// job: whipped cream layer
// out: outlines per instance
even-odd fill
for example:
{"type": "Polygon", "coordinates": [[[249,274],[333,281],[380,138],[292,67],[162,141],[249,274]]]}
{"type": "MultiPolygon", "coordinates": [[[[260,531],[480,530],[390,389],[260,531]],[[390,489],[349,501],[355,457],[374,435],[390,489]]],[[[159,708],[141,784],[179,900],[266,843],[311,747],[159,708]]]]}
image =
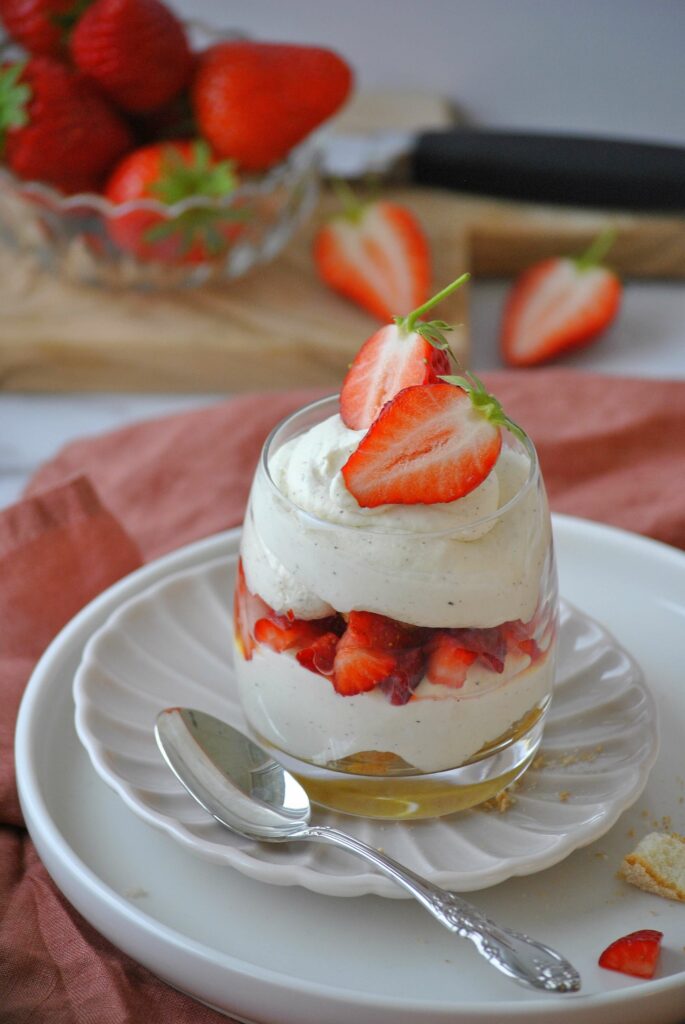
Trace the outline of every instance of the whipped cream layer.
{"type": "Polygon", "coordinates": [[[422,773],[448,770],[461,765],[488,744],[506,735],[526,714],[544,705],[552,689],[554,666],[553,651],[531,665],[527,656],[508,658],[504,674],[499,676],[474,662],[463,689],[435,686],[424,679],[415,690],[415,698],[404,705],[392,705],[379,689],[349,697],[341,697],[326,678],[306,670],[289,653],[277,653],[262,645],[255,650],[250,661],[242,662],[237,676],[243,708],[251,727],[266,741],[298,758],[322,766],[361,752],[375,751],[395,754],[422,773]]]}
{"type": "Polygon", "coordinates": [[[524,448],[504,446],[494,470],[480,486],[460,500],[443,504],[361,508],[346,487],[340,470],[365,433],[348,430],[336,414],[283,445],[272,455],[269,465],[271,481],[261,465],[255,476],[242,542],[242,556],[248,587],[279,613],[292,612],[298,618],[318,618],[336,611],[369,610],[412,624],[435,627],[492,626],[515,619],[531,620],[536,608],[545,558],[550,544],[549,519],[544,491],[538,480],[531,483],[509,510],[495,515],[525,485],[530,473],[530,459],[524,448]]]}

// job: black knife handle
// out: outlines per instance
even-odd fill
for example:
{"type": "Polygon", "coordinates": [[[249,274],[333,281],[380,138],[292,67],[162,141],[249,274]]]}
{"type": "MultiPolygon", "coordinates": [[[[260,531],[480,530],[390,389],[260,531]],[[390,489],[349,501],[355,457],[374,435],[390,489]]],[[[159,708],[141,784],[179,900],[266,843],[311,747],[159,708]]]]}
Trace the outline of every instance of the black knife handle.
{"type": "Polygon", "coordinates": [[[450,132],[431,132],[420,135],[411,158],[410,176],[416,183],[467,192],[542,202],[596,207],[661,211],[685,210],[685,148],[664,145],[587,137],[538,133],[507,133],[485,130],[460,129],[450,132]]]}

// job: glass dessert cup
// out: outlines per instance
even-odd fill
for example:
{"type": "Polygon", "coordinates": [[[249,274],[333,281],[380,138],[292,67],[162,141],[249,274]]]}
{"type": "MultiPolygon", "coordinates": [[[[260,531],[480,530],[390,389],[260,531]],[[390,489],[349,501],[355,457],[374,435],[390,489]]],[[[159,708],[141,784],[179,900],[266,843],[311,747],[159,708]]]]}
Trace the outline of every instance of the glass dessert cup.
{"type": "Polygon", "coordinates": [[[244,527],[235,599],[236,677],[243,707],[250,730],[304,784],[312,800],[332,809],[369,817],[402,819],[440,816],[485,802],[519,777],[535,757],[552,693],[555,665],[558,595],[549,511],[534,446],[504,430],[501,456],[488,479],[468,495],[450,504],[360,508],[345,488],[339,470],[362,435],[341,426],[336,396],[307,406],[278,425],[266,441],[255,475],[244,527]]]}

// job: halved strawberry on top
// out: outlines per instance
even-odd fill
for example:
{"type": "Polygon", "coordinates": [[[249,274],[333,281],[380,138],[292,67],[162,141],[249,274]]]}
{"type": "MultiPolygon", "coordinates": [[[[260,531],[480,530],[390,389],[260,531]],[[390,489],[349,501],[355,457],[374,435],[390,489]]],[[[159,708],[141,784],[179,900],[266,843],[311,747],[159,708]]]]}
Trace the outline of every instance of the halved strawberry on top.
{"type": "Polygon", "coordinates": [[[345,378],[340,399],[340,409],[343,422],[352,429],[365,429],[374,421],[384,405],[405,387],[437,382],[440,376],[450,372],[449,357],[444,350],[437,349],[417,331],[407,333],[394,323],[381,328],[362,345],[345,378]]]}
{"type": "Polygon", "coordinates": [[[496,463],[502,443],[499,427],[479,411],[466,391],[448,382],[406,387],[387,404],[343,467],[342,472],[347,487],[361,507],[374,507],[385,504],[429,504],[453,501],[469,493],[485,479],[496,463]]]}
{"type": "Polygon", "coordinates": [[[436,382],[450,370],[449,345],[444,332],[451,330],[451,326],[441,321],[422,321],[421,316],[435,305],[461,287],[470,277],[464,274],[406,316],[396,316],[393,321],[376,332],[363,344],[352,363],[343,383],[340,401],[341,416],[344,423],[352,429],[365,429],[371,425],[385,404],[406,387],[436,382]]]}

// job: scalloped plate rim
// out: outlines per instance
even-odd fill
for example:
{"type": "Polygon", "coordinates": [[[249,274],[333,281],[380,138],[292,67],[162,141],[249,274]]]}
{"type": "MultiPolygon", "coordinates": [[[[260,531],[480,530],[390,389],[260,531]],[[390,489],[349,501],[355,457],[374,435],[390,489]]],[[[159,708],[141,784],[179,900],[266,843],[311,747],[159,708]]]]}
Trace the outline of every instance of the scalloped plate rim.
{"type": "MultiPolygon", "coordinates": [[[[93,652],[103,635],[140,604],[153,602],[171,583],[211,571],[212,566],[236,555],[240,533],[236,530],[207,539],[216,541],[223,550],[214,555],[199,550],[193,564],[179,569],[173,567],[175,552],[152,564],[162,569],[161,563],[170,562],[169,570],[143,590],[121,603],[88,641],[74,682],[75,720],[77,734],[98,774],[139,818],[170,835],[185,848],[214,863],[225,864],[258,881],[279,885],[299,885],[315,893],[337,896],[358,896],[369,894],[393,898],[409,898],[401,889],[379,873],[361,870],[349,875],[331,875],[306,865],[287,863],[279,864],[254,858],[249,851],[238,847],[222,846],[199,838],[176,818],[147,806],[138,793],[139,788],[121,778],[108,762],[106,747],[93,732],[88,723],[88,711],[96,706],[84,688],[87,669],[94,663],[93,652]]],[[[575,850],[591,843],[610,829],[626,809],[639,799],[658,754],[658,731],[655,702],[640,672],[641,689],[647,700],[653,728],[653,741],[649,755],[633,769],[637,774],[635,781],[601,818],[599,823],[591,819],[556,837],[542,853],[503,858],[489,868],[460,874],[443,870],[430,871],[430,878],[438,884],[465,892],[486,888],[509,879],[541,871],[558,863],[575,850]]],[[[591,622],[615,649],[627,654],[632,664],[639,668],[632,657],[601,624],[565,602],[571,613],[591,622]]],[[[354,819],[345,816],[341,817],[349,830],[354,831],[354,819]]],[[[147,566],[137,572],[144,573],[147,566]]]]}

